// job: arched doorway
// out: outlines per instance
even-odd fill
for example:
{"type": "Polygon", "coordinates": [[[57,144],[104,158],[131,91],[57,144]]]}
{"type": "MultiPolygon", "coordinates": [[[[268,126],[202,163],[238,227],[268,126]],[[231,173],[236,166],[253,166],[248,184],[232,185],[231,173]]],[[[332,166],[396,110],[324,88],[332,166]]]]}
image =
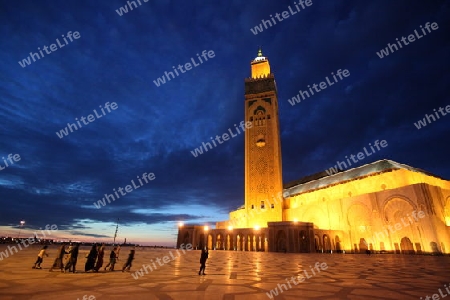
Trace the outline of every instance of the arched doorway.
{"type": "Polygon", "coordinates": [[[362,253],[366,253],[366,252],[369,248],[369,246],[365,239],[364,238],[360,238],[359,247],[359,252],[362,253]]]}
{"type": "Polygon", "coordinates": [[[253,249],[253,239],[251,235],[247,235],[246,242],[247,240],[246,247],[246,251],[252,251],[253,249]]]}
{"type": "Polygon", "coordinates": [[[326,234],[324,234],[323,237],[324,252],[329,253],[331,252],[331,244],[329,236],[326,234]]]}
{"type": "Polygon", "coordinates": [[[439,245],[435,242],[430,242],[430,244],[431,250],[433,254],[437,254],[440,253],[438,246],[439,245]]]}
{"type": "Polygon", "coordinates": [[[411,241],[408,237],[403,237],[400,244],[401,250],[403,254],[413,254],[415,253],[412,242],[411,241]]]}
{"type": "Polygon", "coordinates": [[[212,249],[213,245],[213,238],[211,234],[210,233],[207,237],[208,241],[207,240],[207,245],[208,249],[212,249]]]}
{"type": "Polygon", "coordinates": [[[237,241],[236,250],[238,251],[242,251],[242,243],[241,236],[239,233],[237,236],[237,241]]]}
{"type": "Polygon", "coordinates": [[[202,233],[199,237],[199,241],[197,245],[197,249],[201,249],[200,250],[204,248],[206,244],[206,235],[202,233]]]}
{"type": "Polygon", "coordinates": [[[232,237],[229,233],[226,238],[226,250],[234,250],[233,239],[233,235],[232,237]]]}
{"type": "Polygon", "coordinates": [[[339,236],[335,236],[336,251],[337,253],[341,253],[342,252],[341,243],[339,236]]]}
{"type": "Polygon", "coordinates": [[[215,249],[218,250],[223,250],[223,245],[222,236],[221,234],[217,234],[216,238],[216,242],[215,249]]]}
{"type": "Polygon", "coordinates": [[[322,247],[319,236],[317,235],[315,235],[314,238],[315,251],[317,252],[321,252],[322,251],[322,247]]]}
{"type": "Polygon", "coordinates": [[[305,230],[301,230],[299,233],[299,252],[302,253],[308,253],[309,251],[309,240],[307,236],[307,234],[305,230]]]}
{"type": "Polygon", "coordinates": [[[275,244],[276,248],[276,252],[285,252],[287,251],[286,234],[283,230],[279,230],[276,237],[276,242],[275,244]]]}

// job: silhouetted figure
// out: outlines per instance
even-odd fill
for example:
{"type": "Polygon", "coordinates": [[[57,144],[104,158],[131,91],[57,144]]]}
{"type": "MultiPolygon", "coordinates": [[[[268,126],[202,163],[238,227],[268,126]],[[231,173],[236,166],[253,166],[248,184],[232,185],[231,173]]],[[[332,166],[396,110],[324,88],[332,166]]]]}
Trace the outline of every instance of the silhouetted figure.
{"type": "Polygon", "coordinates": [[[371,254],[371,250],[367,249],[366,248],[366,253],[369,257],[371,254]]]}
{"type": "Polygon", "coordinates": [[[100,245],[99,248],[98,252],[96,265],[94,269],[95,272],[98,272],[101,268],[103,264],[104,252],[104,245],[100,245]]]}
{"type": "Polygon", "coordinates": [[[205,275],[206,262],[208,258],[209,253],[207,248],[205,246],[205,249],[201,251],[200,264],[201,264],[200,269],[198,274],[201,275],[201,274],[205,275]],[[203,274],[202,272],[203,270],[203,274]]]}
{"type": "Polygon", "coordinates": [[[45,254],[48,258],[48,253],[47,255],[46,250],[48,247],[46,244],[40,251],[38,255],[37,259],[33,267],[31,268],[36,269],[41,269],[41,266],[40,266],[43,261],[43,258],[45,254]]]}
{"type": "Polygon", "coordinates": [[[54,269],[52,268],[59,268],[63,273],[64,265],[63,259],[66,252],[65,251],[65,244],[63,243],[60,247],[57,253],[56,257],[52,266],[49,270],[50,272],[54,269]]]}
{"type": "Polygon", "coordinates": [[[133,249],[131,250],[130,251],[130,252],[126,262],[123,266],[122,271],[123,273],[126,269],[126,271],[130,271],[130,267],[131,269],[133,258],[134,260],[135,250],[133,249]]]}
{"type": "Polygon", "coordinates": [[[116,256],[117,247],[113,247],[115,248],[111,251],[110,256],[110,260],[108,264],[105,268],[105,272],[107,268],[110,267],[109,271],[114,271],[114,266],[116,262],[117,254],[116,256]]]}
{"type": "Polygon", "coordinates": [[[79,245],[78,243],[70,250],[68,262],[66,264],[64,271],[71,270],[74,274],[76,271],[76,267],[79,250],[79,245]]]}
{"type": "Polygon", "coordinates": [[[98,252],[97,251],[97,246],[98,245],[94,244],[91,249],[87,257],[87,260],[85,264],[85,272],[92,271],[94,270],[95,264],[97,257],[98,252]]]}
{"type": "Polygon", "coordinates": [[[68,247],[65,249],[65,253],[64,262],[63,261],[64,266],[68,263],[70,259],[70,255],[71,251],[74,247],[73,243],[70,242],[68,247]]]}

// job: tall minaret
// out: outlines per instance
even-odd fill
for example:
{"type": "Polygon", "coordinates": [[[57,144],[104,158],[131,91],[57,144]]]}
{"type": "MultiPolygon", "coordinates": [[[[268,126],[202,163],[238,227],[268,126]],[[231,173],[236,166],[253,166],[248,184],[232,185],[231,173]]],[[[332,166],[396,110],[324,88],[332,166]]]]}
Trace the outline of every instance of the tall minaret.
{"type": "Polygon", "coordinates": [[[245,131],[245,206],[247,218],[247,227],[267,227],[267,222],[282,221],[282,201],[273,199],[282,194],[282,173],[280,131],[278,112],[277,90],[274,76],[270,71],[268,58],[263,56],[260,48],[257,57],[251,62],[251,78],[245,79],[245,122],[251,121],[253,126],[245,131]]]}

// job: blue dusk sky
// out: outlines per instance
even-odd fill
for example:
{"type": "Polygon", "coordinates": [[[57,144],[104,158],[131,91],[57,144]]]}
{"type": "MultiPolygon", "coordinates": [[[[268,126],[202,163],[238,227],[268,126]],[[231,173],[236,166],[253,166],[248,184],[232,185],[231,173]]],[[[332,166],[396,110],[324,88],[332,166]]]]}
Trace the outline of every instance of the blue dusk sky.
{"type": "Polygon", "coordinates": [[[450,179],[448,137],[450,102],[450,78],[449,1],[312,1],[303,7],[294,1],[189,1],[135,0],[136,7],[118,10],[128,3],[122,0],[102,1],[72,0],[62,1],[0,1],[0,235],[19,235],[21,219],[26,222],[20,233],[23,237],[48,224],[56,224],[59,230],[53,233],[55,238],[90,241],[112,241],[117,218],[120,222],[117,240],[150,245],[175,245],[178,222],[212,225],[228,218],[228,213],[244,203],[244,135],[240,134],[196,157],[190,152],[212,138],[227,132],[244,119],[244,79],[250,76],[250,61],[255,58],[259,46],[270,62],[278,90],[284,183],[327,169],[378,140],[386,140],[387,146],[354,163],[353,168],[385,158],[425,170],[445,179],[450,179]],[[294,105],[289,102],[299,91],[324,81],[339,69],[348,71],[350,75],[294,105]],[[138,188],[131,186],[125,195],[97,209],[94,203],[133,181],[138,188]],[[174,78],[158,85],[153,82],[171,70],[174,78]],[[190,70],[177,70],[178,76],[172,68],[192,63],[190,70]],[[154,174],[153,180],[143,181],[143,173],[154,174]],[[206,58],[197,58],[206,49],[206,58]],[[67,123],[73,123],[71,133],[67,123]]]}

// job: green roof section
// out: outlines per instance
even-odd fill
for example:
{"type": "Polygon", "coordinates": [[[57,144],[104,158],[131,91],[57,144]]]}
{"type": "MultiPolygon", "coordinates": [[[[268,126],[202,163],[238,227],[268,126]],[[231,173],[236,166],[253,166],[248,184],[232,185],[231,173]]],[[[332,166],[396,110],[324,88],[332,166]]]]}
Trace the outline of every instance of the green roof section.
{"type": "Polygon", "coordinates": [[[426,171],[393,161],[392,160],[384,159],[358,167],[346,170],[330,175],[325,172],[325,171],[313,174],[288,183],[284,185],[283,197],[288,197],[297,194],[326,187],[332,185],[370,175],[378,173],[387,172],[393,170],[405,169],[414,172],[418,172],[430,176],[445,180],[442,178],[426,171]]]}

